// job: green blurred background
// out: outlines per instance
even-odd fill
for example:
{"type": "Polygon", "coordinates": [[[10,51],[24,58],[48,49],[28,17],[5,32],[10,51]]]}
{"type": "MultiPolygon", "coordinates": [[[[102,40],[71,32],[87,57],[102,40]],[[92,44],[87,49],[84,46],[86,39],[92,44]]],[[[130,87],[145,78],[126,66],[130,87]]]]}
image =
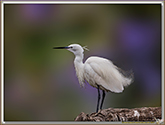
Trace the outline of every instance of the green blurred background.
{"type": "Polygon", "coordinates": [[[161,106],[161,4],[138,4],[106,4],[79,4],[81,5],[75,4],[6,4],[4,6],[4,84],[5,88],[4,95],[5,103],[4,108],[4,115],[5,121],[35,121],[39,120],[58,121],[73,121],[76,116],[82,112],[89,113],[95,112],[97,100],[97,90],[88,84],[87,84],[85,89],[80,87],[76,76],[73,63],[74,55],[66,50],[53,50],[53,46],[67,46],[73,43],[77,43],[83,46],[87,45],[90,51],[85,51],[85,55],[84,60],[93,55],[104,57],[113,61],[115,65],[116,65],[124,70],[133,70],[135,79],[131,85],[125,89],[123,93],[118,94],[114,93],[107,93],[106,99],[103,107],[106,108],[112,107],[117,108],[128,108],[156,106],[161,106]]]}

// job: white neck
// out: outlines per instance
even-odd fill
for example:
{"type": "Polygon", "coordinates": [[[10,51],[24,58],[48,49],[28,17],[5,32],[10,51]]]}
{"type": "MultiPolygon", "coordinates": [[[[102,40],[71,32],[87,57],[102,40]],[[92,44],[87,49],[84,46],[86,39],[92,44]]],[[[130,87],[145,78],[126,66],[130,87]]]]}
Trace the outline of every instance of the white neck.
{"type": "Polygon", "coordinates": [[[83,53],[75,55],[75,58],[74,63],[77,63],[75,62],[79,63],[83,63],[83,60],[84,54],[83,53]]]}
{"type": "Polygon", "coordinates": [[[83,57],[83,53],[81,54],[74,55],[76,56],[74,62],[74,64],[76,72],[80,85],[81,86],[83,87],[84,85],[84,81],[83,83],[84,79],[84,75],[83,77],[84,70],[83,57]]]}

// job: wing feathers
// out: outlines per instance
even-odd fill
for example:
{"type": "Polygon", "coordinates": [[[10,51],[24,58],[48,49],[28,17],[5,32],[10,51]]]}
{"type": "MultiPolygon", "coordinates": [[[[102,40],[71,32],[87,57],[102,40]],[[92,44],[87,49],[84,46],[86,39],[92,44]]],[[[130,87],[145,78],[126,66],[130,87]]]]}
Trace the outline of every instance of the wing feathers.
{"type": "Polygon", "coordinates": [[[113,92],[121,92],[125,89],[122,87],[129,85],[132,81],[132,79],[130,78],[125,77],[122,73],[119,72],[118,67],[117,67],[109,60],[103,58],[97,57],[89,57],[85,63],[84,72],[86,73],[87,71],[89,76],[84,78],[88,81],[88,82],[94,86],[93,84],[97,84],[96,83],[104,88],[104,89],[109,90],[113,92]],[[90,74],[88,73],[91,72],[90,74]]]}

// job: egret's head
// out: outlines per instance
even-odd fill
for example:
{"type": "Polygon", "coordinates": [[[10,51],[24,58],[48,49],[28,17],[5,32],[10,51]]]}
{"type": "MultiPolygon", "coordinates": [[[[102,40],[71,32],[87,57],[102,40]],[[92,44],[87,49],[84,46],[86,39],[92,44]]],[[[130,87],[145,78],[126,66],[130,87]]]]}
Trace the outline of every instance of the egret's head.
{"type": "Polygon", "coordinates": [[[84,51],[84,49],[88,49],[84,47],[82,47],[78,44],[71,44],[71,45],[64,47],[55,47],[52,49],[66,49],[75,54],[76,55],[82,55],[84,51]]]}
{"type": "Polygon", "coordinates": [[[76,55],[81,54],[85,51],[84,50],[79,44],[72,44],[70,45],[69,45],[67,50],[68,50],[76,55]]]}

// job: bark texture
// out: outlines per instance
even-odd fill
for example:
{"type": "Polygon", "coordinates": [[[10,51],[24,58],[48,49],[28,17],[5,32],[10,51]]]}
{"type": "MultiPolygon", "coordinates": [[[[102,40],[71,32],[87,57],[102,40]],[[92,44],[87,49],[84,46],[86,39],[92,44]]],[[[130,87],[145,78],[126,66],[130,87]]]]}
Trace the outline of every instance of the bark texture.
{"type": "Polygon", "coordinates": [[[80,113],[75,119],[75,121],[120,121],[124,122],[131,121],[151,121],[153,122],[157,120],[155,119],[161,119],[161,107],[144,107],[140,108],[135,108],[131,109],[123,108],[110,108],[101,110],[100,109],[98,113],[85,114],[84,112],[80,113]]]}

